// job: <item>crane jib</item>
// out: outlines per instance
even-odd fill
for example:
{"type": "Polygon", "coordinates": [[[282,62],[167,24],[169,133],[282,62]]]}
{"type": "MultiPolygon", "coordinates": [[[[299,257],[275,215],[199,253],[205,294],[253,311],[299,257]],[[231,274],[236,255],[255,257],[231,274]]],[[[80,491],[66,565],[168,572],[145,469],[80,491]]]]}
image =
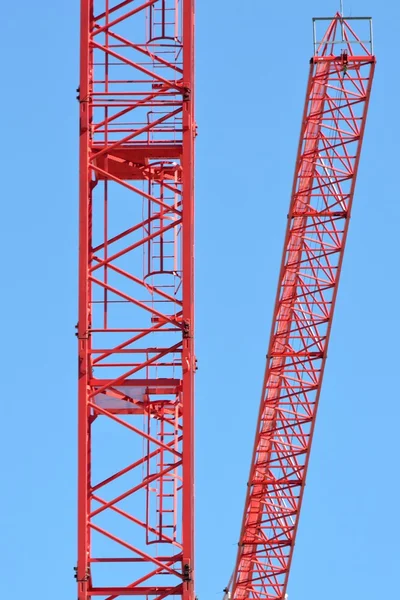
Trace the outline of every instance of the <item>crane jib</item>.
{"type": "Polygon", "coordinates": [[[249,598],[271,600],[285,597],[305,482],[335,303],[347,234],[375,63],[372,51],[357,37],[348,21],[338,14],[332,20],[311,61],[299,146],[268,353],[237,558],[229,593],[234,600],[249,598]]]}

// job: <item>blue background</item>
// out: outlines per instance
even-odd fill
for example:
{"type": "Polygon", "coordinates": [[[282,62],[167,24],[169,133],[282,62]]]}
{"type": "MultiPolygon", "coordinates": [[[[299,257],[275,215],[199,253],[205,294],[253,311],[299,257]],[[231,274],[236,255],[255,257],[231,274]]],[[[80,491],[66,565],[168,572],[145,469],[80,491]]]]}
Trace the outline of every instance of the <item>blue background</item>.
{"type": "MultiPolygon", "coordinates": [[[[306,0],[284,3],[197,0],[197,118],[199,129],[197,148],[197,391],[197,590],[200,600],[216,598],[228,581],[234,563],[286,217],[312,43],[311,17],[336,12],[339,3],[306,0]]],[[[76,342],[73,329],[77,319],[77,196],[78,138],[76,89],[78,82],[79,2],[21,1],[4,5],[2,13],[2,212],[2,399],[0,545],[3,597],[69,600],[76,597],[72,568],[76,559],[76,342]]],[[[399,198],[398,190],[400,122],[398,118],[400,6],[397,2],[345,1],[345,14],[373,16],[378,64],[334,326],[289,590],[289,600],[340,600],[395,598],[399,565],[398,464],[399,396],[398,392],[399,198]]]]}

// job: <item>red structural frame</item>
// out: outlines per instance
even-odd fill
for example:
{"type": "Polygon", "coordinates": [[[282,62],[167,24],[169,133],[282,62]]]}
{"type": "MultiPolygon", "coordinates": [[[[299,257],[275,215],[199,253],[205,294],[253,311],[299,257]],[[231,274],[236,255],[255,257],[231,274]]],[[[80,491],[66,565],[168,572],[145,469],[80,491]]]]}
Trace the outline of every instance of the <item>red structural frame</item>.
{"type": "Polygon", "coordinates": [[[330,23],[322,42],[317,47],[311,63],[290,207],[267,361],[236,566],[233,574],[230,592],[232,598],[283,599],[286,592],[303,494],[334,309],[348,228],[375,63],[371,48],[359,39],[348,22],[338,14],[330,23]]]}
{"type": "Polygon", "coordinates": [[[194,599],[193,513],[194,509],[193,435],[194,325],[194,173],[194,1],[188,0],[81,0],[80,102],[79,319],[77,330],[79,351],[78,466],[78,560],[76,570],[79,600],[94,598],[112,600],[126,595],[160,600],[172,596],[188,600],[194,599]]]}

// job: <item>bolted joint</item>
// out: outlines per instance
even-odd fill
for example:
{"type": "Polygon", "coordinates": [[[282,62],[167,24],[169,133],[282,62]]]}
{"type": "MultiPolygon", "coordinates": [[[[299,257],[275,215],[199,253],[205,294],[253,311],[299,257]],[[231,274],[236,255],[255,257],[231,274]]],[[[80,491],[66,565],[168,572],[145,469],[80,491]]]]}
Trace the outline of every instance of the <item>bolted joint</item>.
{"type": "Polygon", "coordinates": [[[183,323],[183,338],[186,339],[190,338],[192,337],[191,332],[190,322],[189,320],[185,320],[183,323]]]}
{"type": "Polygon", "coordinates": [[[186,582],[190,582],[191,580],[191,569],[189,563],[185,563],[183,566],[183,581],[186,582]]]}
{"type": "Polygon", "coordinates": [[[85,334],[81,336],[80,337],[78,333],[75,334],[79,341],[80,340],[89,340],[90,338],[90,334],[89,332],[85,332],[85,334]]]}
{"type": "Polygon", "coordinates": [[[76,336],[78,340],[87,340],[89,339],[91,335],[90,331],[86,331],[83,335],[79,335],[79,330],[78,332],[79,326],[79,321],[75,326],[75,336],[76,336]]]}
{"type": "Polygon", "coordinates": [[[90,576],[90,571],[89,566],[86,570],[86,573],[84,577],[80,579],[78,577],[78,567],[74,566],[76,567],[73,567],[74,573],[74,579],[78,582],[86,582],[89,580],[90,576]]]}

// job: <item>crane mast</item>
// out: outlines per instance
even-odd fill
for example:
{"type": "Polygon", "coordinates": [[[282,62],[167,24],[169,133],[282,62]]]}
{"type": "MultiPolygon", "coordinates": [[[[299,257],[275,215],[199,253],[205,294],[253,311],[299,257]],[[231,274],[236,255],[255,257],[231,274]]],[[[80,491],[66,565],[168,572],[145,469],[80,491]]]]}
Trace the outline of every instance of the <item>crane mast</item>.
{"type": "Polygon", "coordinates": [[[78,559],[75,576],[78,584],[78,600],[136,597],[157,600],[170,597],[194,600],[194,557],[193,386],[195,368],[194,345],[194,269],[193,265],[194,195],[194,4],[193,0],[81,0],[81,38],[79,102],[80,108],[79,233],[79,318],[77,329],[79,360],[78,406],[78,559]]]}
{"type": "Polygon", "coordinates": [[[268,600],[285,598],[304,488],[331,327],[347,235],[375,63],[372,45],[372,26],[369,18],[344,18],[337,12],[319,42],[316,33],[316,24],[327,19],[315,19],[314,55],[310,62],[310,69],[293,185],[267,359],[236,564],[228,594],[234,600],[253,598],[268,600]],[[369,40],[360,40],[353,29],[353,21],[367,25],[369,40]]]}

